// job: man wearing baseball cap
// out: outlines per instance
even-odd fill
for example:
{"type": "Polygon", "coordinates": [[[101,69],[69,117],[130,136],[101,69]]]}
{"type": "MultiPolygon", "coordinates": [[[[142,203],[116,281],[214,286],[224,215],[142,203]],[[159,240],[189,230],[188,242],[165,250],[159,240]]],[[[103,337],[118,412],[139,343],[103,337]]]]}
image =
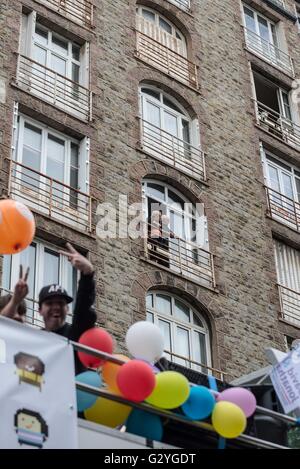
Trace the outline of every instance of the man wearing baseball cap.
{"type": "MultiPolygon", "coordinates": [[[[81,272],[77,293],[76,301],[73,315],[72,324],[66,324],[66,318],[68,311],[68,305],[74,300],[61,285],[53,284],[49,285],[42,288],[39,294],[39,312],[42,316],[44,321],[46,331],[53,332],[69,339],[77,342],[82,334],[87,330],[95,326],[97,317],[93,305],[95,298],[94,268],[88,259],[78,253],[70,243],[66,244],[67,251],[60,251],[60,253],[67,256],[73,267],[81,272]]],[[[77,353],[75,362],[77,374],[85,369],[77,359],[77,353]]]]}

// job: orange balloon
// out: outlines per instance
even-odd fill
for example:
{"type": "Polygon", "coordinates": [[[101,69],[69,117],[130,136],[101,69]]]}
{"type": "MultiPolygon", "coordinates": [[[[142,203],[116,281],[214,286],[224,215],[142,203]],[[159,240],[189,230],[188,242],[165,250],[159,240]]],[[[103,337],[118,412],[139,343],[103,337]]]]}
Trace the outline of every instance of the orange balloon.
{"type": "MultiPolygon", "coordinates": [[[[116,378],[119,370],[122,365],[119,365],[108,361],[103,365],[102,370],[102,376],[104,380],[108,386],[110,390],[119,394],[121,392],[120,391],[117,385],[116,378]]],[[[121,359],[127,362],[131,360],[127,357],[123,355],[119,354],[115,354],[114,357],[121,359]]]]}
{"type": "Polygon", "coordinates": [[[0,201],[0,254],[14,254],[20,252],[28,247],[32,242],[35,232],[35,221],[32,212],[23,204],[17,201],[6,199],[0,201]]]}

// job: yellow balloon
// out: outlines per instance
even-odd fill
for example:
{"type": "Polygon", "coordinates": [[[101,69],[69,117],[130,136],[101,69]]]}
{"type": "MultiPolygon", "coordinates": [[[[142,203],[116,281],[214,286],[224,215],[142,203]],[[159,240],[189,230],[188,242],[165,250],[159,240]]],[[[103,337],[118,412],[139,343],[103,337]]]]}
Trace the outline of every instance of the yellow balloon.
{"type": "Polygon", "coordinates": [[[224,401],[219,401],[215,406],[212,415],[212,424],[214,428],[218,434],[225,438],[236,438],[243,433],[245,429],[247,424],[247,420],[245,415],[241,408],[234,404],[230,402],[224,401]]]}
{"type": "Polygon", "coordinates": [[[88,409],[84,411],[85,418],[90,421],[113,428],[124,423],[128,417],[132,409],[132,407],[124,405],[102,397],[99,397],[94,405],[88,409]]]}
{"type": "Polygon", "coordinates": [[[188,399],[190,392],[190,388],[188,380],[181,374],[177,372],[173,371],[166,371],[157,374],[155,378],[156,378],[156,384],[154,390],[150,396],[145,401],[157,407],[168,409],[172,409],[176,408],[180,406],[188,399]]]}
{"type": "MultiPolygon", "coordinates": [[[[115,392],[118,394],[120,393],[116,380],[117,374],[121,366],[117,364],[110,362],[107,361],[102,367],[102,377],[109,387],[111,391],[115,392]]],[[[127,357],[123,355],[119,354],[115,354],[114,357],[121,359],[127,362],[131,360],[127,357]]]]}

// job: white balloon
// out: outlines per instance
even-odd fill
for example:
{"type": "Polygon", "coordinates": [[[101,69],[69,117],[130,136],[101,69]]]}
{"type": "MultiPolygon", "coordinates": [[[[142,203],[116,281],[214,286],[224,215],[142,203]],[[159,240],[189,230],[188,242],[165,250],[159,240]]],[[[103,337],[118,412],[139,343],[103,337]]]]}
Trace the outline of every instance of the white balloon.
{"type": "Polygon", "coordinates": [[[163,354],[164,348],[164,338],[162,333],[158,326],[146,321],[141,321],[132,325],[128,330],[126,336],[126,344],[129,351],[133,357],[153,363],[160,359],[163,354]]]}

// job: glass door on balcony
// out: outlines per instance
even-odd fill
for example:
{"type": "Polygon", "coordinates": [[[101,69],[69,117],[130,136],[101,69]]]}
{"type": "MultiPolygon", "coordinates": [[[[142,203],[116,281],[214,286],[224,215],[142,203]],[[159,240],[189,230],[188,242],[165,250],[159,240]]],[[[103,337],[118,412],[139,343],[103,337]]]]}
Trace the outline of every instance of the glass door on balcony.
{"type": "Polygon", "coordinates": [[[272,61],[280,60],[278,45],[278,41],[275,24],[270,21],[266,18],[260,14],[253,10],[248,7],[244,6],[244,19],[246,28],[246,32],[247,44],[255,50],[266,58],[272,61]]]}
{"type": "Polygon", "coordinates": [[[148,88],[141,88],[142,100],[142,114],[144,133],[143,137],[146,144],[147,150],[155,155],[159,155],[160,159],[180,169],[182,167],[186,169],[187,163],[183,160],[191,159],[191,142],[190,121],[180,108],[170,99],[161,92],[148,88]]]}

